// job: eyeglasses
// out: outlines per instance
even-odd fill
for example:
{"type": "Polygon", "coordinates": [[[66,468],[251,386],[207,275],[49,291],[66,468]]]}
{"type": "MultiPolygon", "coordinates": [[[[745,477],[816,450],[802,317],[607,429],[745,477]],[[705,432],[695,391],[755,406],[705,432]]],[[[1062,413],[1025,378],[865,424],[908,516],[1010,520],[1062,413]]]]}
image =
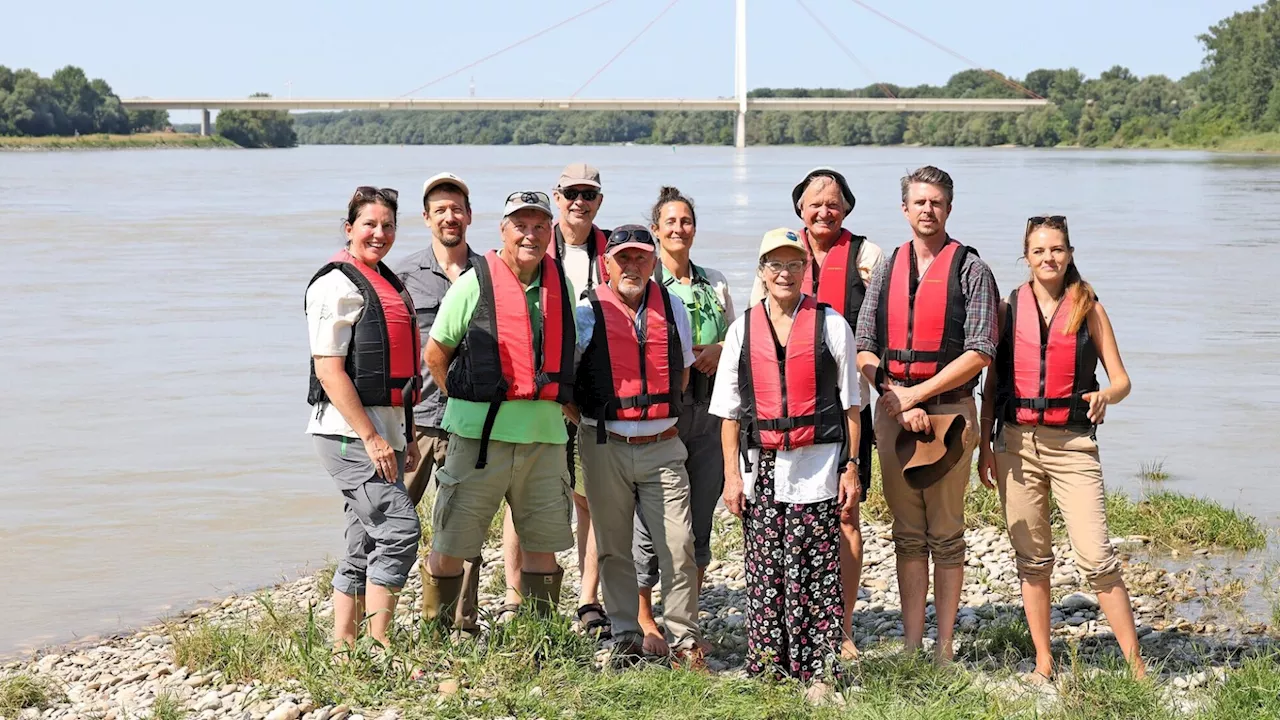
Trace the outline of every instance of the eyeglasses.
{"type": "Polygon", "coordinates": [[[600,191],[595,189],[580,189],[569,187],[571,188],[558,188],[559,194],[571,203],[580,197],[586,202],[593,202],[601,196],[600,191]]]}
{"type": "Polygon", "coordinates": [[[515,202],[532,203],[543,205],[550,205],[550,198],[546,193],[535,191],[519,191],[509,195],[506,200],[507,203],[515,202]]]}
{"type": "Polygon", "coordinates": [[[1033,229],[1037,227],[1046,226],[1055,229],[1066,230],[1067,224],[1067,220],[1066,216],[1060,215],[1054,215],[1050,216],[1033,216],[1028,218],[1028,225],[1029,229],[1033,229]]]}
{"type": "Polygon", "coordinates": [[[792,260],[794,261],[784,262],[776,261],[762,262],[760,266],[774,275],[780,275],[785,268],[791,275],[796,275],[805,271],[807,260],[792,260]]]}

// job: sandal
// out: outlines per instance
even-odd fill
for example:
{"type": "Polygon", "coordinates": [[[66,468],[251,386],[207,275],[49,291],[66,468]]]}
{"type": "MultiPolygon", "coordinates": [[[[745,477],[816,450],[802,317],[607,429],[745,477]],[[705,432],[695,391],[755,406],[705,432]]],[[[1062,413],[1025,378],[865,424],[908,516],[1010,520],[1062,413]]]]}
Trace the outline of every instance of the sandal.
{"type": "Polygon", "coordinates": [[[521,611],[521,604],[517,603],[506,603],[499,607],[493,618],[493,625],[496,626],[505,624],[513,619],[521,611]]]}
{"type": "Polygon", "coordinates": [[[580,634],[602,641],[612,638],[611,623],[602,606],[598,603],[588,603],[579,607],[576,612],[578,620],[577,626],[580,634]],[[596,613],[598,617],[589,621],[584,620],[584,616],[590,613],[596,613]]]}

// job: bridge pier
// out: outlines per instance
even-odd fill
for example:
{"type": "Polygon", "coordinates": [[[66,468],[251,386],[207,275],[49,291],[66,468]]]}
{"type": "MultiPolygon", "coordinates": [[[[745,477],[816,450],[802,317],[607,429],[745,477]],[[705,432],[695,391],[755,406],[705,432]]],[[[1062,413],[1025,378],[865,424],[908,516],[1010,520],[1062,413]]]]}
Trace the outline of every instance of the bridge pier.
{"type": "Polygon", "coordinates": [[[210,113],[209,109],[205,108],[202,111],[200,127],[200,136],[210,136],[210,113]]]}
{"type": "Polygon", "coordinates": [[[735,95],[737,102],[737,107],[735,115],[735,147],[739,149],[746,148],[746,113],[747,109],[746,56],[746,0],[736,0],[735,25],[735,95]]]}

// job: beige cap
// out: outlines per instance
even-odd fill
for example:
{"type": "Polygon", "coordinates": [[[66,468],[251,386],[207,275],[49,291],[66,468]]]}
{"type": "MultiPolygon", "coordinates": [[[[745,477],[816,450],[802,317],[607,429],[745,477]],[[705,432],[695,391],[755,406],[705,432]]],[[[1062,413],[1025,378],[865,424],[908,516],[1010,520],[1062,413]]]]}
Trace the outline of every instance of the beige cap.
{"type": "Polygon", "coordinates": [[[598,189],[602,187],[598,169],[585,163],[573,163],[564,168],[557,183],[556,188],[565,188],[573,186],[590,186],[598,189]]]}
{"type": "Polygon", "coordinates": [[[807,256],[808,251],[797,232],[787,228],[776,228],[765,233],[762,239],[758,254],[759,259],[776,249],[787,247],[796,249],[807,256]]]}
{"type": "Polygon", "coordinates": [[[469,198],[469,187],[460,177],[448,172],[442,172],[429,178],[424,182],[422,196],[425,199],[432,189],[439,185],[448,183],[456,185],[462,190],[463,194],[469,198]]]}
{"type": "Polygon", "coordinates": [[[539,191],[518,191],[508,196],[505,203],[503,214],[504,218],[524,209],[533,209],[541,211],[550,217],[554,217],[550,204],[550,199],[547,194],[539,191]]]}

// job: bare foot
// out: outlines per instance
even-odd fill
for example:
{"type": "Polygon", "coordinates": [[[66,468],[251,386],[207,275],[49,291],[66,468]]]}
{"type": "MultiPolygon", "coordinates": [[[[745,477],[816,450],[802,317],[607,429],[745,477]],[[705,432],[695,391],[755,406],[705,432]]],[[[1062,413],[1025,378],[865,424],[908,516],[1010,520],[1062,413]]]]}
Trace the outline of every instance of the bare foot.
{"type": "Polygon", "coordinates": [[[647,655],[662,656],[667,656],[670,652],[670,648],[662,633],[656,630],[652,632],[645,630],[642,646],[644,651],[647,655]]]}
{"type": "Polygon", "coordinates": [[[805,696],[808,703],[815,705],[821,705],[825,703],[831,691],[831,687],[820,681],[815,681],[806,691],[805,696]]]}
{"type": "Polygon", "coordinates": [[[854,642],[847,638],[843,640],[840,651],[840,658],[845,661],[854,662],[859,659],[859,652],[854,642]]]}

